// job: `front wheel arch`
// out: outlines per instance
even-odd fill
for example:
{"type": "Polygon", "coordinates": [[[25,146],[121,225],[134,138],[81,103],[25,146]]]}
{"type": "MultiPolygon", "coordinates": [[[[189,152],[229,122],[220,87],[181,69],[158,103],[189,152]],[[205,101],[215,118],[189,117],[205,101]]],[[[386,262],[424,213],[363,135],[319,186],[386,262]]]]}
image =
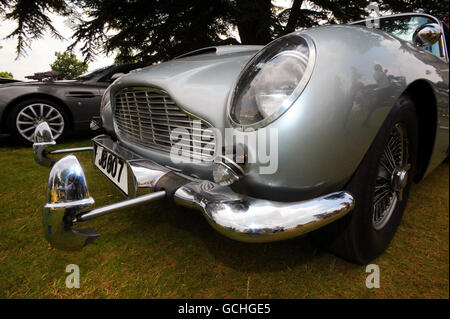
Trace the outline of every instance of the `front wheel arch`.
{"type": "MultiPolygon", "coordinates": [[[[312,234],[314,240],[317,244],[350,261],[360,264],[366,264],[381,254],[388,246],[394,236],[406,206],[412,179],[406,179],[405,184],[401,188],[402,194],[386,224],[378,229],[373,228],[374,203],[376,204],[375,194],[377,185],[376,181],[379,175],[376,174],[381,163],[381,158],[392,130],[399,122],[407,126],[409,144],[408,151],[410,155],[409,168],[403,167],[414,175],[417,157],[418,125],[416,110],[414,104],[409,96],[405,94],[399,98],[381,127],[374,141],[350,180],[344,188],[354,196],[356,204],[352,212],[341,219],[320,229],[312,234]]],[[[393,183],[394,187],[401,184],[393,183]]],[[[396,168],[392,167],[395,173],[396,168]]]]}
{"type": "Polygon", "coordinates": [[[414,182],[419,183],[422,179],[427,169],[432,154],[436,136],[437,123],[438,119],[436,98],[432,86],[425,80],[417,80],[410,84],[403,94],[405,94],[409,96],[413,102],[416,110],[418,122],[418,153],[416,173],[414,177],[414,182]]]}

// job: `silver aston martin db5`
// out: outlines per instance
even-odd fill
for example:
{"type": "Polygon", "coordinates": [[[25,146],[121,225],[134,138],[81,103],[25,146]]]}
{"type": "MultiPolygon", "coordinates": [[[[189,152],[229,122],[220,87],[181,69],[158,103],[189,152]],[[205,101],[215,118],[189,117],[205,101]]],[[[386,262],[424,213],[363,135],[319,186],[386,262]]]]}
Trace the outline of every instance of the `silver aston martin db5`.
{"type": "Polygon", "coordinates": [[[257,243],[283,240],[310,233],[316,242],[339,256],[357,263],[366,263],[382,253],[393,238],[405,208],[412,182],[418,182],[449,156],[449,73],[447,45],[448,27],[433,16],[413,13],[396,15],[342,25],[323,26],[292,33],[277,39],[265,46],[227,46],[206,48],[191,52],[164,63],[155,64],[117,79],[106,91],[101,102],[102,125],[107,133],[92,139],[92,146],[73,149],[55,150],[51,129],[44,121],[36,129],[33,148],[37,162],[51,168],[43,214],[44,235],[54,247],[67,250],[80,249],[100,236],[95,229],[73,227],[118,209],[165,198],[183,206],[199,210],[214,229],[235,240],[257,243]],[[73,152],[91,151],[93,164],[127,198],[123,201],[95,208],[83,170],[73,152]],[[70,153],[56,162],[51,155],[70,153]]]}

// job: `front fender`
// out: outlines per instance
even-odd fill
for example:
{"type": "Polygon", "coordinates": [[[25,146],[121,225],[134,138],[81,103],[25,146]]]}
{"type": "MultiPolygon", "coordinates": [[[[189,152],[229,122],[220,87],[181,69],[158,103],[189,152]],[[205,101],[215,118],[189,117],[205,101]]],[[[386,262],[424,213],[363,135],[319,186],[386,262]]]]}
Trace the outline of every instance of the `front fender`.
{"type": "Polygon", "coordinates": [[[312,76],[306,88],[294,104],[277,120],[266,127],[278,130],[278,170],[273,174],[261,174],[260,168],[267,165],[259,161],[256,148],[249,147],[249,155],[256,163],[248,163],[248,174],[237,187],[244,189],[251,189],[251,196],[265,197],[268,193],[280,200],[310,198],[344,186],[356,170],[396,101],[409,85],[418,79],[425,79],[432,85],[445,80],[436,66],[442,67],[442,61],[437,57],[383,32],[355,26],[331,26],[311,29],[304,32],[312,38],[316,46],[316,62],[312,76]]]}

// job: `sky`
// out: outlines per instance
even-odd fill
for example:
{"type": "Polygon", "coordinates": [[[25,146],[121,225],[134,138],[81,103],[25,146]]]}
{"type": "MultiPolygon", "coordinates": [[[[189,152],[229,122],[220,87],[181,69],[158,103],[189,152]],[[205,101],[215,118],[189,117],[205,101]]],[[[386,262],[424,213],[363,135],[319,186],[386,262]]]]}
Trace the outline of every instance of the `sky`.
{"type": "MultiPolygon", "coordinates": [[[[21,56],[16,61],[16,51],[17,39],[4,40],[3,38],[13,31],[16,26],[15,22],[0,20],[0,47],[0,71],[4,71],[11,72],[15,79],[24,80],[26,75],[32,75],[37,72],[42,72],[51,70],[50,64],[55,60],[54,52],[58,51],[63,53],[72,42],[71,38],[72,31],[65,23],[65,18],[50,13],[50,15],[55,27],[66,40],[53,39],[50,34],[46,33],[42,39],[34,40],[29,48],[25,57],[21,56]]],[[[93,70],[97,68],[112,64],[115,56],[114,54],[108,57],[104,55],[98,55],[95,62],[89,62],[89,71],[93,70]]],[[[81,53],[77,50],[74,51],[78,59],[83,60],[81,53]]]]}
{"type": "MultiPolygon", "coordinates": [[[[54,14],[50,14],[54,26],[66,40],[53,39],[50,34],[46,33],[42,39],[35,40],[31,43],[31,47],[27,49],[27,55],[16,58],[16,51],[17,39],[4,40],[5,37],[15,29],[16,23],[12,21],[4,21],[0,20],[0,49],[0,72],[3,71],[11,72],[15,79],[24,80],[26,75],[32,75],[37,72],[51,71],[50,65],[55,59],[54,53],[57,51],[62,52],[66,51],[67,47],[72,43],[71,36],[73,32],[66,23],[66,18],[54,14]]],[[[89,63],[89,71],[108,65],[112,64],[114,60],[115,54],[110,55],[112,56],[97,55],[95,61],[89,63]]],[[[285,7],[290,7],[292,0],[274,0],[273,3],[279,6],[285,7]]],[[[77,47],[74,52],[79,60],[84,60],[77,47]]]]}

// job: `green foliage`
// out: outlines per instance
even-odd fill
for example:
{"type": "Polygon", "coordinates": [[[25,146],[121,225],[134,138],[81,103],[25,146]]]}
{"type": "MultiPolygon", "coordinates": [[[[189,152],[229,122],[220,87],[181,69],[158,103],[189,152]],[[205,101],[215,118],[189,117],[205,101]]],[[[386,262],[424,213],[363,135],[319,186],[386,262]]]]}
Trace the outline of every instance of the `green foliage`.
{"type": "Polygon", "coordinates": [[[55,52],[56,60],[50,65],[53,71],[58,71],[58,79],[73,79],[78,76],[88,71],[88,64],[84,62],[78,60],[74,53],[67,52],[61,53],[59,52],[55,52]]]}
{"type": "Polygon", "coordinates": [[[49,13],[51,12],[65,16],[69,15],[72,12],[67,4],[72,1],[58,0],[49,0],[45,1],[37,0],[0,0],[0,16],[3,16],[7,19],[17,21],[17,28],[10,33],[5,39],[18,38],[16,50],[18,56],[25,54],[26,50],[30,47],[30,43],[34,40],[42,38],[45,32],[49,31],[52,36],[59,39],[64,39],[53,25],[49,13]]]}
{"type": "MultiPolygon", "coordinates": [[[[207,46],[239,43],[234,31],[238,32],[241,44],[265,44],[275,38],[299,29],[330,23],[343,23],[361,19],[369,15],[365,8],[373,1],[367,0],[292,0],[290,9],[278,7],[270,0],[169,0],[165,1],[155,0],[51,0],[47,1],[29,0],[0,0],[0,16],[17,22],[17,28],[8,36],[18,38],[17,53],[23,54],[32,39],[41,37],[45,31],[49,31],[55,36],[60,36],[53,27],[48,14],[52,12],[69,17],[75,23],[73,41],[69,50],[80,44],[82,53],[86,61],[91,60],[98,52],[111,53],[120,50],[117,62],[125,62],[138,60],[148,62],[163,61],[192,50],[207,46]]],[[[448,17],[449,0],[379,0],[378,4],[383,12],[413,12],[424,11],[440,18],[448,17]]]]}
{"type": "Polygon", "coordinates": [[[13,79],[13,74],[9,72],[5,71],[0,71],[0,78],[4,78],[13,79]]]}
{"type": "Polygon", "coordinates": [[[134,55],[133,51],[129,48],[121,48],[123,49],[119,49],[119,51],[116,56],[114,62],[114,64],[121,64],[134,63],[138,63],[139,61],[134,55]]]}
{"type": "MultiPolygon", "coordinates": [[[[231,26],[229,15],[232,6],[229,1],[192,0],[184,1],[173,1],[139,0],[126,2],[121,0],[86,0],[79,4],[84,11],[89,12],[89,20],[80,21],[74,34],[75,42],[70,48],[79,43],[83,44],[81,49],[85,57],[89,59],[98,52],[102,50],[109,53],[121,48],[123,52],[130,50],[137,52],[136,57],[142,61],[162,61],[189,51],[214,44],[227,43],[219,35],[227,37],[231,26]],[[114,35],[108,35],[103,31],[107,28],[117,31],[114,35]]],[[[238,43],[233,38],[231,43],[238,43]]]]}

